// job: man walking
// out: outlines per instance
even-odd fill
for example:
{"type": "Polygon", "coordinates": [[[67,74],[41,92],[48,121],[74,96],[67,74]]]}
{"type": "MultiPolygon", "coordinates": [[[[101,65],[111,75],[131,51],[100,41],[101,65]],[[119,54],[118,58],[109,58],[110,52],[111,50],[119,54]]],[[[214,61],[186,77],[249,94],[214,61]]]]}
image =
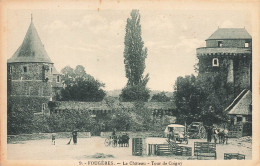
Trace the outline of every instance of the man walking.
{"type": "Polygon", "coordinates": [[[212,138],[212,127],[211,126],[207,126],[207,142],[211,142],[212,138]]]}
{"type": "Polygon", "coordinates": [[[75,129],[72,133],[73,139],[73,143],[76,144],[77,144],[77,131],[75,129]]]}

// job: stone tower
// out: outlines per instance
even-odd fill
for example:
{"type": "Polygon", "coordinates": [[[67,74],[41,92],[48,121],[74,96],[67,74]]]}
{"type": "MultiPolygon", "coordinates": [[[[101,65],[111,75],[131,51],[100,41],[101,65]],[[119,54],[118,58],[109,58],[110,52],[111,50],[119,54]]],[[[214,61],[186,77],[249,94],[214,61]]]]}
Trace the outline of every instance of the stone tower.
{"type": "Polygon", "coordinates": [[[232,85],[234,93],[234,96],[236,96],[244,89],[251,90],[252,70],[252,39],[251,35],[247,32],[245,28],[218,28],[206,41],[206,47],[197,48],[197,56],[199,60],[199,74],[218,72],[223,72],[226,77],[226,81],[232,85]]]}
{"type": "Polygon", "coordinates": [[[23,111],[30,110],[36,113],[44,114],[49,112],[48,106],[48,102],[53,99],[55,93],[57,93],[62,86],[60,79],[60,75],[55,68],[53,63],[49,57],[42,43],[31,18],[31,22],[24,39],[21,45],[10,59],[9,58],[7,62],[8,92],[8,109],[11,109],[12,111],[21,110],[23,111]]]}

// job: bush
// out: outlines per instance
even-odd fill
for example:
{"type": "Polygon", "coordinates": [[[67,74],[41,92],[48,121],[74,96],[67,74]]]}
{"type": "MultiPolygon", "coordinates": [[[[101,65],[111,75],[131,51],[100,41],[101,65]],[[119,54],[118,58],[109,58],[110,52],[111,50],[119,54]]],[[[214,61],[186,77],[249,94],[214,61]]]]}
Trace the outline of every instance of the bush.
{"type": "Polygon", "coordinates": [[[138,101],[147,102],[150,97],[150,90],[146,88],[146,87],[141,84],[137,85],[129,86],[126,86],[126,87],[122,89],[122,93],[120,95],[120,100],[124,102],[134,102],[138,101]]]}
{"type": "Polygon", "coordinates": [[[8,109],[7,120],[7,133],[12,135],[13,134],[30,133],[32,133],[33,123],[33,111],[31,110],[26,110],[22,109],[16,110],[8,109]]]}

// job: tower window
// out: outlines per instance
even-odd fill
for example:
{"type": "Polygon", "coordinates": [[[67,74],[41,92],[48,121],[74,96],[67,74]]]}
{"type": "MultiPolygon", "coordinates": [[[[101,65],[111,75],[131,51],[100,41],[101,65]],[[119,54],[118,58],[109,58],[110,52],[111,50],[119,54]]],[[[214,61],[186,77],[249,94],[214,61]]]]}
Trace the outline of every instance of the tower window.
{"type": "Polygon", "coordinates": [[[219,62],[218,58],[213,58],[212,62],[212,66],[217,66],[218,67],[219,66],[219,62]]]}
{"type": "Polygon", "coordinates": [[[223,41],[218,41],[218,47],[223,47],[223,41]]]}
{"type": "Polygon", "coordinates": [[[24,66],[23,68],[23,72],[26,73],[28,70],[27,66],[24,66]]]}
{"type": "Polygon", "coordinates": [[[52,67],[50,71],[51,73],[52,75],[52,67]]]}
{"type": "Polygon", "coordinates": [[[57,81],[59,84],[60,80],[60,76],[57,76],[57,81]]]}
{"type": "Polygon", "coordinates": [[[249,47],[249,43],[247,42],[245,42],[245,47],[249,47]]]}

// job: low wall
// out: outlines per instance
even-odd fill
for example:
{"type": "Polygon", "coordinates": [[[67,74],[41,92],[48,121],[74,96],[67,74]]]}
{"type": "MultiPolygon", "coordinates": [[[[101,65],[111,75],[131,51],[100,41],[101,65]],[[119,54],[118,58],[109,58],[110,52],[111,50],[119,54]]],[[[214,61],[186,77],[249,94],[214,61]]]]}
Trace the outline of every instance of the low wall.
{"type": "MultiPolygon", "coordinates": [[[[12,135],[7,135],[7,143],[9,143],[17,141],[23,141],[32,140],[47,139],[51,139],[52,134],[55,134],[55,138],[69,138],[73,135],[72,134],[71,132],[59,132],[57,133],[38,133],[28,134],[12,135]]],[[[78,138],[86,138],[91,137],[91,133],[89,132],[78,132],[78,138]]]]}
{"type": "MultiPolygon", "coordinates": [[[[141,132],[130,132],[118,131],[117,130],[116,135],[120,135],[126,133],[128,134],[130,138],[139,138],[154,137],[164,137],[164,132],[162,131],[157,131],[141,132]]],[[[112,132],[102,132],[101,131],[100,136],[104,138],[105,136],[105,138],[111,136],[112,134],[112,132]]]]}

